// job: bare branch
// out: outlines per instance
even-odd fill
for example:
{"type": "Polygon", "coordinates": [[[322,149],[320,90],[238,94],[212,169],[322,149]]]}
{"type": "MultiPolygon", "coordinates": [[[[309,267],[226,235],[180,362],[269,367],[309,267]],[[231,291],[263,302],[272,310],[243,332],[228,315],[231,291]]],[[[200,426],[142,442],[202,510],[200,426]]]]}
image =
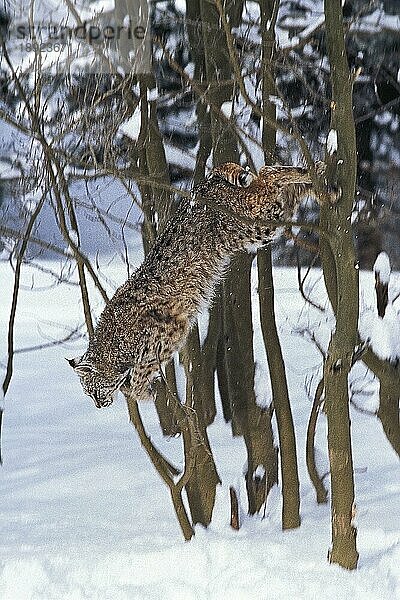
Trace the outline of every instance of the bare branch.
{"type": "Polygon", "coordinates": [[[328,493],[323,483],[323,479],[318,472],[315,461],[315,450],[314,443],[317,420],[323,399],[324,382],[323,377],[319,382],[316,390],[307,428],[306,455],[307,470],[316,492],[318,504],[327,502],[328,493]]]}
{"type": "Polygon", "coordinates": [[[4,396],[7,394],[12,377],[13,371],[14,345],[14,330],[17,308],[20,285],[21,270],[23,262],[24,255],[26,251],[34,225],[38,218],[45,201],[47,189],[43,193],[30,218],[27,226],[22,238],[21,246],[18,252],[14,278],[13,293],[8,326],[8,355],[6,373],[2,387],[4,396]]]}

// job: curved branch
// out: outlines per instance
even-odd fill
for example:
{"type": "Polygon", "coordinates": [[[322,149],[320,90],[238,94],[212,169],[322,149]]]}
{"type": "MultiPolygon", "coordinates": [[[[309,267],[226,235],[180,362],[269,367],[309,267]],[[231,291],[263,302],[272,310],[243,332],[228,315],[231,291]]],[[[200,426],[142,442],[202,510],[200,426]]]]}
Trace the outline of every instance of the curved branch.
{"type": "MultiPolygon", "coordinates": [[[[165,457],[155,448],[145,430],[138,406],[137,402],[129,397],[129,392],[125,396],[127,401],[129,416],[132,423],[136,429],[142,445],[161,478],[169,488],[175,512],[185,540],[190,540],[194,534],[194,530],[189,520],[182,498],[182,488],[175,484],[173,480],[173,476],[178,474],[177,469],[171,465],[165,457]]],[[[187,474],[185,470],[183,477],[187,474]]]]}
{"type": "Polygon", "coordinates": [[[322,402],[322,398],[324,387],[323,377],[319,382],[316,390],[307,428],[306,449],[306,461],[308,473],[316,491],[317,501],[318,504],[325,503],[327,502],[328,493],[323,483],[323,479],[319,475],[315,461],[315,450],[314,443],[316,427],[319,412],[322,402]]]}

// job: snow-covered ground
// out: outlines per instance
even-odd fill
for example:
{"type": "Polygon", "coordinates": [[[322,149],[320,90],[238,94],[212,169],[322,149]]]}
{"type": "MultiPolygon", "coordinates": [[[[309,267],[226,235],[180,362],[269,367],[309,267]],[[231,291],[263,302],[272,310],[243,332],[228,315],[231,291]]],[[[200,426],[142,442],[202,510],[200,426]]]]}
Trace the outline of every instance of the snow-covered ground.
{"type": "MultiPolygon", "coordinates": [[[[85,348],[82,342],[16,355],[14,377],[5,403],[0,501],[0,599],[5,600],[123,600],[294,599],[298,600],[350,598],[354,600],[392,600],[400,597],[400,488],[399,463],[376,417],[352,409],[353,440],[356,483],[359,570],[351,573],[326,563],[330,534],[329,506],[317,506],[306,471],[304,453],[306,425],[311,405],[305,385],[314,373],[310,388],[314,391],[321,357],[304,331],[308,324],[325,345],[332,317],[306,308],[297,289],[296,274],[292,269],[275,269],[276,304],[296,426],[301,484],[302,524],[299,530],[282,533],[280,525],[280,494],[274,489],[268,502],[265,518],[246,516],[245,493],[241,497],[243,526],[238,533],[229,528],[229,485],[239,480],[246,458],[242,438],[232,438],[230,426],[223,421],[220,410],[208,432],[221,479],[213,524],[207,531],[198,526],[194,540],[184,543],[174,515],[168,491],[153,469],[130,423],[122,398],[109,409],[96,410],[92,402],[83,395],[78,380],[63,357],[72,357],[85,348]]],[[[75,327],[82,319],[77,287],[43,289],[45,274],[35,274],[36,291],[31,291],[32,271],[25,271],[16,327],[16,348],[22,348],[65,335],[65,326],[75,327]]],[[[162,438],[152,403],[141,406],[143,418],[154,443],[176,464],[181,463],[181,439],[162,438]]],[[[13,278],[8,263],[0,264],[1,298],[1,364],[5,362],[6,330],[13,278]]],[[[354,375],[358,388],[372,394],[368,401],[360,395],[364,407],[376,407],[376,386],[360,366],[354,375]]],[[[373,273],[363,275],[362,310],[373,304],[373,273]]],[[[316,440],[320,464],[326,465],[325,421],[321,415],[316,440]]],[[[260,396],[268,393],[268,385],[262,384],[264,368],[257,371],[260,396]]],[[[312,289],[313,299],[325,304],[320,282],[312,289]]],[[[262,355],[256,324],[256,350],[260,362],[262,355]]],[[[119,283],[126,277],[122,269],[114,278],[119,283]]]]}

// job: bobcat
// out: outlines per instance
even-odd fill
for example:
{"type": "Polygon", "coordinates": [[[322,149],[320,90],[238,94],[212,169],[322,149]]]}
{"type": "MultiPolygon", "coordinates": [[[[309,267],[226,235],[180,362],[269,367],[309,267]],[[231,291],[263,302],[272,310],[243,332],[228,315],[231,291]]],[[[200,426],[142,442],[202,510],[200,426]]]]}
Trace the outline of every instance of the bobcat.
{"type": "Polygon", "coordinates": [[[256,175],[234,163],[227,163],[213,169],[207,179],[194,188],[192,198],[182,200],[174,214],[165,225],[141,266],[116,292],[104,309],[84,355],[68,361],[80,378],[84,392],[93,399],[97,408],[108,406],[112,403],[115,395],[122,386],[129,388],[130,395],[138,400],[149,398],[149,385],[163,364],[183,345],[200,310],[210,304],[215,286],[221,279],[231,256],[239,250],[261,247],[270,241],[275,229],[258,224],[256,219],[281,220],[290,219],[302,197],[313,192],[308,171],[300,167],[263,167],[256,175]]]}

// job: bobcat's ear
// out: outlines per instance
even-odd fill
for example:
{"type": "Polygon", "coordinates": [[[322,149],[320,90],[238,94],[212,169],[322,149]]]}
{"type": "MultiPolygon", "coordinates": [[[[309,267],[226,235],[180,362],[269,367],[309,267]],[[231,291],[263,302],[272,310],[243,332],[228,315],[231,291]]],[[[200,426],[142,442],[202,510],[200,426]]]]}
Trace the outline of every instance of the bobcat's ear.
{"type": "Polygon", "coordinates": [[[91,363],[83,361],[83,356],[82,356],[70,359],[66,359],[67,361],[77,374],[81,375],[86,374],[90,372],[95,372],[96,368],[91,363]]]}
{"type": "Polygon", "coordinates": [[[82,361],[83,359],[83,355],[81,356],[70,359],[66,358],[65,359],[69,364],[71,367],[75,369],[82,361]]]}

